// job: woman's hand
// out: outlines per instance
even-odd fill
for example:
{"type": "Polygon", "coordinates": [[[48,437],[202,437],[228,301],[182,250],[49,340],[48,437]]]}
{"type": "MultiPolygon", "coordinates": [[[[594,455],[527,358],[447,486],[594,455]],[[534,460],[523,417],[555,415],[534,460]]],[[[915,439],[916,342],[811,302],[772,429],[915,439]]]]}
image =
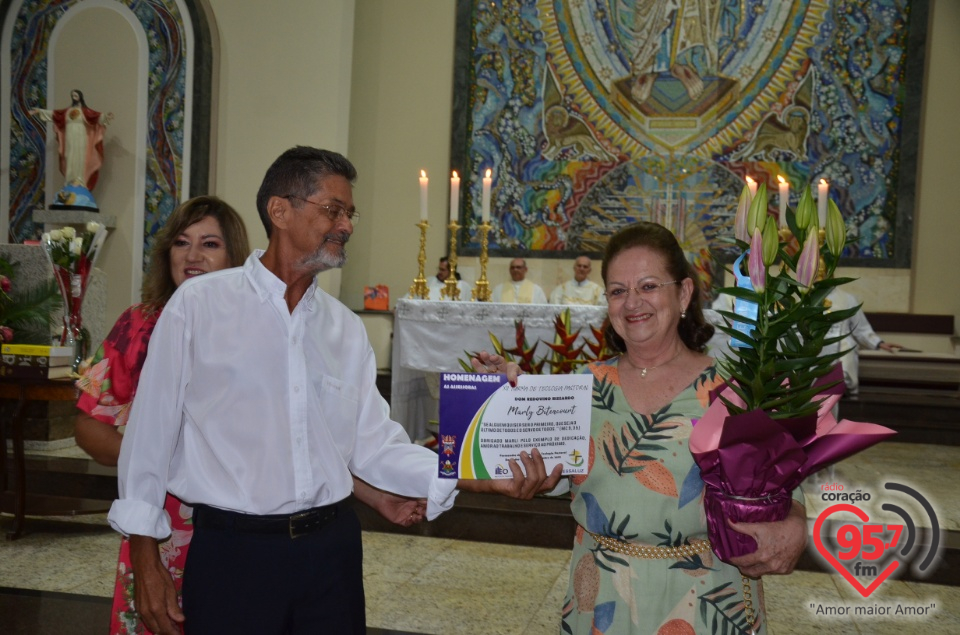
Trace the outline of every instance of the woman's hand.
{"type": "Polygon", "coordinates": [[[522,372],[517,364],[513,362],[509,362],[501,356],[496,354],[491,354],[486,351],[481,351],[477,356],[471,359],[471,363],[475,371],[479,373],[495,373],[506,374],[509,384],[515,388],[517,382],[517,378],[522,372]]]}
{"type": "Polygon", "coordinates": [[[727,520],[729,526],[739,532],[753,537],[759,546],[756,552],[729,560],[745,575],[756,579],[768,574],[787,574],[792,572],[806,545],[807,535],[806,513],[803,506],[794,500],[788,517],[782,521],[759,523],[737,523],[727,520]]]}
{"type": "Polygon", "coordinates": [[[561,478],[562,465],[558,464],[548,476],[540,451],[535,448],[530,453],[520,452],[520,458],[523,465],[523,470],[513,458],[509,461],[512,477],[508,479],[493,479],[477,480],[459,479],[457,488],[463,491],[487,493],[495,493],[517,499],[528,500],[538,493],[553,490],[561,478]]]}

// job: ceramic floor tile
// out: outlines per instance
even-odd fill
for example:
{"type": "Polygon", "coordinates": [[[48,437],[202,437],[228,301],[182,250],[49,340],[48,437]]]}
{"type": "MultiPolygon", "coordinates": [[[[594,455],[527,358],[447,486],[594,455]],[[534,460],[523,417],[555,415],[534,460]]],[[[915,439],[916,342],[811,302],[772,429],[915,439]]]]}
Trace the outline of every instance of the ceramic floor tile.
{"type": "Polygon", "coordinates": [[[832,633],[853,634],[858,633],[855,623],[850,616],[832,614],[842,602],[840,595],[834,582],[829,574],[797,571],[787,576],[767,576],[764,581],[764,600],[771,632],[776,635],[789,635],[824,631],[828,630],[832,633]]]}
{"type": "Polygon", "coordinates": [[[560,620],[562,605],[567,589],[569,573],[565,567],[559,574],[555,582],[546,595],[543,602],[523,631],[524,635],[555,635],[560,632],[560,620]]]}
{"type": "Polygon", "coordinates": [[[449,543],[443,539],[425,539],[421,537],[371,532],[364,532],[363,538],[364,560],[364,580],[394,584],[406,582],[439,554],[449,543]]]}

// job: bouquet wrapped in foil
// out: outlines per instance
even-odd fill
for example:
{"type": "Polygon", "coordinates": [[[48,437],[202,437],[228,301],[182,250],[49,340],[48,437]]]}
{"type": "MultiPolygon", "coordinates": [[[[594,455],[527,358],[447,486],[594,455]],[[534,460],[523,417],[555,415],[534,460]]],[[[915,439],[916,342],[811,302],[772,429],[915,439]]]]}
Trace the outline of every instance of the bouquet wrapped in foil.
{"type": "Polygon", "coordinates": [[[832,277],[845,243],[845,226],[835,203],[829,201],[825,230],[819,229],[816,210],[809,188],[803,191],[795,213],[786,214],[787,228],[777,229],[775,220],[767,214],[766,184],[761,184],[754,198],[745,187],[738,208],[736,224],[737,241],[745,250],[749,283],[721,290],[735,298],[735,311],[720,311],[727,323],[718,327],[731,337],[732,354],[719,360],[720,371],[727,381],[725,388],[717,393],[704,416],[695,424],[689,446],[706,485],[704,502],[713,550],[724,561],[756,551],[755,540],[730,528],[727,522],[766,522],[783,520],[790,511],[793,490],[810,474],[894,435],[893,430],[873,424],[837,420],[831,412],[844,391],[842,372],[837,362],[847,351],[821,355],[823,347],[840,342],[847,334],[829,337],[830,327],[851,317],[859,308],[830,312],[827,297],[832,289],[851,280],[832,277]]]}

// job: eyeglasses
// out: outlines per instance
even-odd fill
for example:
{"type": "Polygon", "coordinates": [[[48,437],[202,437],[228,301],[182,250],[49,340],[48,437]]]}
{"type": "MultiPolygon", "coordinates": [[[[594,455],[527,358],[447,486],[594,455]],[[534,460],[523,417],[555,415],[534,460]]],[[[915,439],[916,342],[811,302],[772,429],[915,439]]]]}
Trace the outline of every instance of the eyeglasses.
{"type": "Polygon", "coordinates": [[[283,198],[299,200],[303,202],[310,203],[322,209],[330,220],[335,223],[341,218],[345,218],[355,225],[358,223],[359,215],[357,211],[353,210],[349,210],[340,205],[328,205],[317,203],[313,201],[293,195],[285,195],[283,198]]]}
{"type": "Polygon", "coordinates": [[[604,295],[606,296],[609,302],[623,301],[627,298],[631,290],[641,297],[650,297],[656,295],[665,286],[679,284],[681,280],[676,280],[660,283],[646,282],[637,287],[621,287],[607,290],[604,295]]]}

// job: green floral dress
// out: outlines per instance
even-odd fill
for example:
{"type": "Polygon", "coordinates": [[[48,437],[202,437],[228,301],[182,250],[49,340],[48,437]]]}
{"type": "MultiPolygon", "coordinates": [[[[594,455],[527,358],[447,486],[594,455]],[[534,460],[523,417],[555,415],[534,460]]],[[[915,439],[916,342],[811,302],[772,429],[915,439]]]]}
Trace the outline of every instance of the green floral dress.
{"type": "MultiPolygon", "coordinates": [[[[642,559],[603,549],[588,532],[617,537],[635,543],[652,546],[680,546],[692,539],[708,537],[702,500],[704,486],[687,445],[693,423],[707,409],[709,391],[723,382],[713,366],[707,369],[663,409],[649,416],[632,411],[621,388],[616,359],[588,366],[594,377],[589,473],[572,479],[572,513],[578,525],[573,551],[569,583],[562,613],[562,633],[593,635],[720,633],[750,632],[744,612],[742,577],[737,569],[718,560],[711,551],[677,560],[642,559]]],[[[765,633],[762,590],[759,580],[751,582],[756,633],[765,633]]]]}

